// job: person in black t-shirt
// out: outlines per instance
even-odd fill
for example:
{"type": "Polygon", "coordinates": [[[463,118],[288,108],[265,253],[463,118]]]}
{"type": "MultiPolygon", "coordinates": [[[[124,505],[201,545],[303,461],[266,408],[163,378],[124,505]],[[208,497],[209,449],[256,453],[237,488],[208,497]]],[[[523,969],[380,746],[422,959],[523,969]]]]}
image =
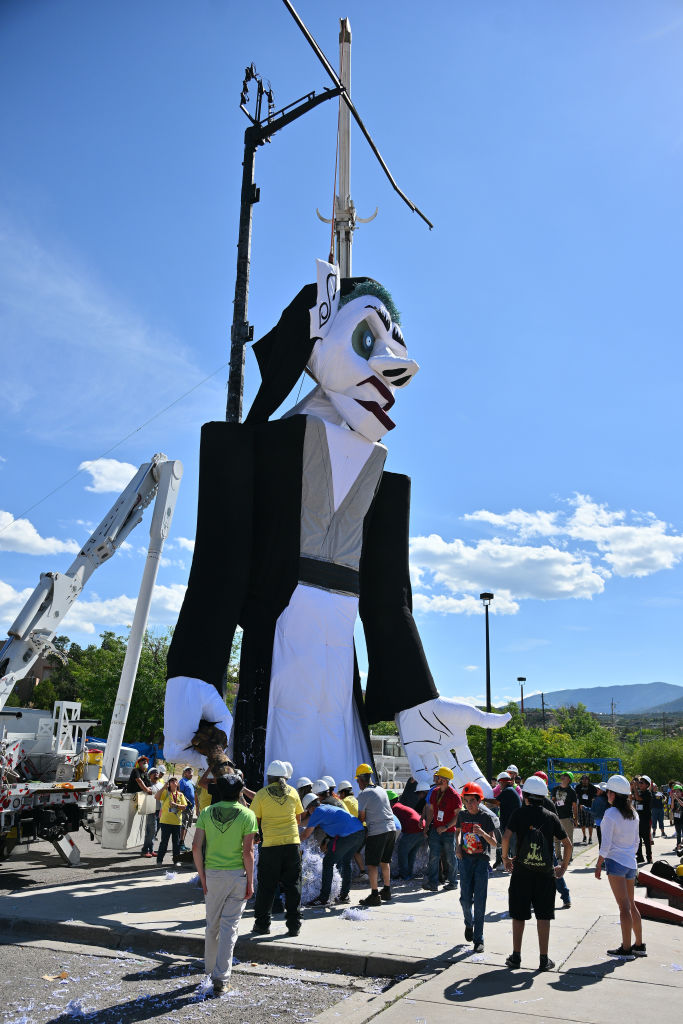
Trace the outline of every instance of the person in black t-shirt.
{"type": "Polygon", "coordinates": [[[564,875],[571,859],[571,844],[559,819],[543,805],[548,793],[546,783],[537,776],[532,776],[525,781],[523,788],[524,805],[511,816],[502,840],[503,857],[506,870],[512,873],[508,895],[513,934],[513,951],[506,961],[507,966],[514,969],[521,965],[521,949],[526,919],[530,919],[532,906],[536,917],[540,956],[539,971],[551,970],[555,966],[548,956],[550,922],[554,917],[555,879],[564,875]],[[553,840],[561,842],[563,853],[563,864],[553,867],[553,840]],[[510,856],[510,842],[513,832],[517,837],[517,852],[514,862],[510,856]]]}
{"type": "MultiPolygon", "coordinates": [[[[496,778],[500,788],[497,799],[499,820],[501,833],[505,831],[508,822],[513,812],[522,806],[522,801],[508,772],[501,772],[496,778]]],[[[494,868],[503,868],[501,847],[496,849],[496,857],[494,868]]],[[[514,857],[514,847],[510,852],[514,857]]],[[[514,845],[514,834],[512,841],[514,845]]]]}
{"type": "Polygon", "coordinates": [[[126,784],[124,792],[136,794],[141,791],[147,794],[152,794],[151,783],[147,771],[149,762],[147,756],[140,756],[137,760],[126,784]]]}
{"type": "Polygon", "coordinates": [[[594,821],[591,809],[592,802],[597,794],[597,788],[591,784],[588,774],[581,775],[580,783],[574,787],[577,798],[578,804],[579,825],[582,831],[582,841],[584,844],[593,842],[593,837],[594,821]],[[588,828],[588,840],[586,840],[586,828],[588,828]]]}
{"type": "MultiPolygon", "coordinates": [[[[571,772],[564,772],[559,777],[559,785],[552,789],[551,794],[557,815],[572,845],[574,840],[574,829],[578,827],[578,802],[575,790],[572,785],[573,781],[573,776],[571,772]]],[[[560,844],[555,842],[555,853],[559,863],[561,856],[560,844]]]]}
{"type": "Polygon", "coordinates": [[[639,820],[639,845],[637,855],[637,861],[643,864],[643,843],[645,843],[645,848],[647,863],[652,864],[651,830],[652,826],[651,818],[652,804],[652,798],[650,790],[651,779],[646,775],[639,777],[634,804],[639,820]]]}

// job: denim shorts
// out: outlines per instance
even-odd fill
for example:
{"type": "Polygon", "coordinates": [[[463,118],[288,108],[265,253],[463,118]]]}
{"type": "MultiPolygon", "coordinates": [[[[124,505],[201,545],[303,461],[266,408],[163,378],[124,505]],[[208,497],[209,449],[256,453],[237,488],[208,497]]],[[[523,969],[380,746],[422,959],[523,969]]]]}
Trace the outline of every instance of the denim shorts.
{"type": "Polygon", "coordinates": [[[608,876],[611,875],[621,877],[628,879],[635,879],[636,875],[636,868],[630,868],[625,866],[610,858],[606,858],[604,862],[605,869],[608,876]]]}

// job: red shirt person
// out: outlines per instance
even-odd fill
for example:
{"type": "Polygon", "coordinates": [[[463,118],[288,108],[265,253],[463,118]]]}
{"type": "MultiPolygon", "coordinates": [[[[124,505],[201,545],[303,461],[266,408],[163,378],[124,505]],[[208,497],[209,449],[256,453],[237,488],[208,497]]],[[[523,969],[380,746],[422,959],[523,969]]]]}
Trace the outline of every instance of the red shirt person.
{"type": "Polygon", "coordinates": [[[398,843],[398,871],[400,879],[409,880],[413,878],[415,861],[418,851],[424,843],[424,821],[421,815],[413,808],[399,802],[397,794],[390,790],[386,792],[389,797],[393,813],[401,825],[401,833],[398,843]]]}
{"type": "Polygon", "coordinates": [[[455,855],[455,837],[457,817],[462,805],[460,795],[449,786],[453,778],[453,772],[445,766],[439,766],[434,775],[434,785],[425,808],[425,820],[430,852],[427,880],[423,887],[431,891],[438,890],[439,862],[443,856],[447,878],[444,889],[456,889],[458,884],[458,867],[455,855]]]}

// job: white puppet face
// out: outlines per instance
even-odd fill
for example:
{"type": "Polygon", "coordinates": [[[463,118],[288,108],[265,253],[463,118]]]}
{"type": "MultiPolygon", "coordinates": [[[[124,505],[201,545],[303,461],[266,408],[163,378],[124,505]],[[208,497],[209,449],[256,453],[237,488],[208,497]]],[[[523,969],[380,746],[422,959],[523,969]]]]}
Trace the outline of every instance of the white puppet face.
{"type": "Polygon", "coordinates": [[[408,356],[400,327],[392,322],[390,315],[381,299],[369,293],[355,298],[333,314],[327,332],[315,342],[308,365],[311,372],[346,423],[354,430],[374,443],[396,425],[388,413],[395,403],[395,392],[408,384],[420,367],[408,356]]]}

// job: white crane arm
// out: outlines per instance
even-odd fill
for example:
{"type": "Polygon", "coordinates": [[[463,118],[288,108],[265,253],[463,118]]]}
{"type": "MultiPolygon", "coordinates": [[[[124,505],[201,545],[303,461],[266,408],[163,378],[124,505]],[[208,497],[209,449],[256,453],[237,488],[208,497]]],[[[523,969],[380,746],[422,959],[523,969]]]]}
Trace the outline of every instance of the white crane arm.
{"type": "MultiPolygon", "coordinates": [[[[93,532],[65,573],[41,573],[40,581],[8,631],[9,638],[0,651],[0,711],[3,707],[16,682],[27,674],[31,666],[40,655],[50,653],[62,658],[52,641],[64,617],[94,571],[112,556],[142,519],[143,511],[155,497],[164,465],[168,463],[167,457],[160,453],[154,455],[151,461],[142,465],[99,525],[93,532]]],[[[161,526],[161,544],[165,538],[170,520],[161,510],[162,522],[157,524],[157,532],[161,526]]],[[[182,476],[182,465],[177,462],[170,465],[178,467],[177,480],[182,476]]]]}

